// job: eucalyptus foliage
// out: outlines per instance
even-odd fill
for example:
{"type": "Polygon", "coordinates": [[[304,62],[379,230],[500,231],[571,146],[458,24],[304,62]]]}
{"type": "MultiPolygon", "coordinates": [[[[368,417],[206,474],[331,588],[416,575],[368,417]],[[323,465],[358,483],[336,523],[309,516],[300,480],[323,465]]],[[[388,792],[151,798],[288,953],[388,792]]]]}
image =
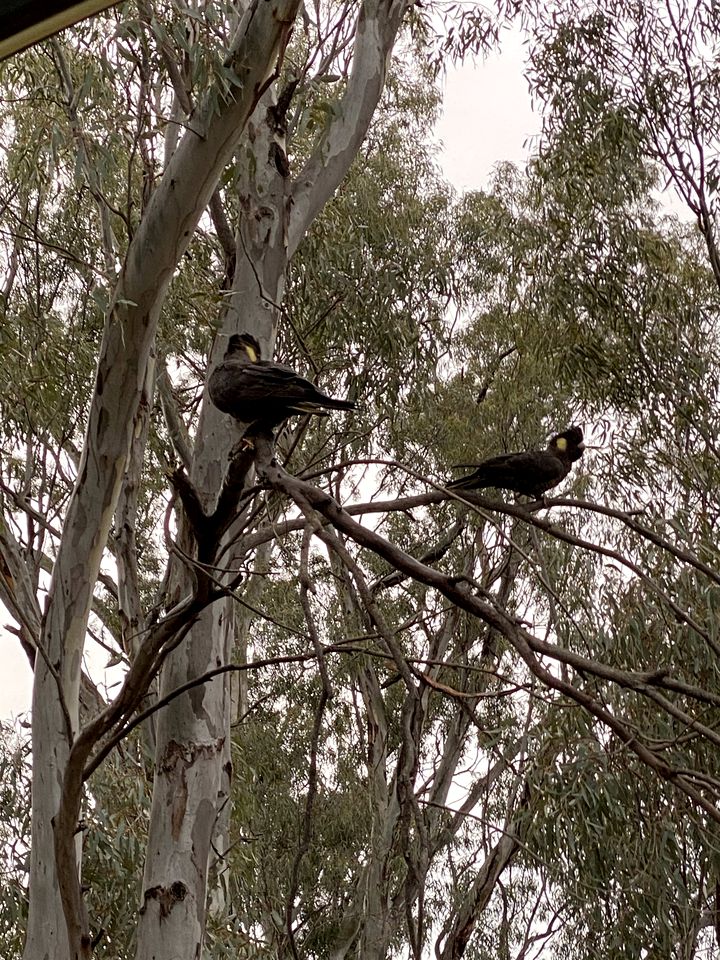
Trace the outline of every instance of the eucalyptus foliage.
{"type": "MultiPolygon", "coordinates": [[[[276,151],[269,175],[262,119],[241,142],[170,281],[153,347],[161,366],[134,483],[109,535],[88,628],[88,648],[95,651],[82,685],[81,724],[115,695],[93,685],[98,655],[124,670],[136,661],[153,629],[208,572],[192,558],[192,503],[177,474],[185,450],[196,456],[192,483],[211,500],[211,470],[227,470],[227,455],[203,462],[206,372],[235,310],[251,324],[272,313],[276,357],[359,404],[355,415],[290,426],[276,440],[279,466],[258,461],[259,482],[248,481],[223,550],[209,562],[215,582],[232,583],[212,608],[230,628],[228,697],[227,791],[195,824],[212,835],[203,951],[207,957],[470,957],[714,957],[718,884],[720,590],[717,341],[720,273],[715,265],[715,113],[720,96],[710,58],[717,32],[711,7],[581,9],[570,3],[522,11],[531,40],[532,84],[544,106],[545,134],[528,171],[501,164],[488,188],[459,198],[443,180],[429,134],[439,103],[428,59],[482,47],[510,11],[457,13],[454,30],[433,45],[424,8],[412,9],[376,114],[340,188],[314,217],[277,284],[283,299],[237,297],[241,269],[256,280],[266,265],[239,231],[271,217],[281,169],[302,169],[341,110],[351,77],[349,10],[334,4],[290,40],[271,109],[284,102],[284,160],[276,151]],[[536,445],[574,421],[593,445],[548,510],[472,495],[465,505],[441,489],[454,464],[536,445]],[[668,175],[698,224],[666,213],[658,190],[668,175]],[[127,614],[128,557],[132,557],[142,626],[127,614]]],[[[32,649],[75,482],[116,277],[173,147],[173,125],[194,122],[173,96],[173,70],[188,95],[219,113],[237,83],[224,58],[238,20],[232,7],[197,10],[141,2],[122,6],[3,65],[3,287],[0,356],[8,375],[0,392],[2,596],[22,643],[32,649]]],[[[143,871],[153,824],[152,793],[175,760],[200,751],[196,737],[155,757],[156,715],[122,737],[86,783],[82,807],[83,885],[97,957],[141,957],[152,890],[143,871]]],[[[0,829],[8,882],[0,886],[2,955],[20,957],[27,911],[30,829],[27,744],[8,731],[3,736],[0,829]]],[[[200,714],[225,675],[199,678],[186,698],[200,714]]],[[[166,894],[179,879],[167,873],[158,928],[179,906],[166,894]]],[[[169,691],[149,684],[135,714],[169,691]]]]}

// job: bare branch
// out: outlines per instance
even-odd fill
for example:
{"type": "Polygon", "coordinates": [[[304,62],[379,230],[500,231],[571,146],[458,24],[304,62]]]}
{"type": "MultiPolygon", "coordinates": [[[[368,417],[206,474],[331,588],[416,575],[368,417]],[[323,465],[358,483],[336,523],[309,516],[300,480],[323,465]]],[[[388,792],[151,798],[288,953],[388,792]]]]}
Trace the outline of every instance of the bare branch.
{"type": "Polygon", "coordinates": [[[412,5],[406,0],[364,0],[358,16],[352,69],[343,98],[333,112],[333,119],[323,133],[311,156],[293,184],[291,217],[288,232],[288,254],[292,257],[310,224],[340,184],[364,139],[371,119],[383,90],[389,57],[405,12],[412,5]]]}
{"type": "Polygon", "coordinates": [[[572,683],[557,677],[543,665],[539,657],[549,657],[571,665],[582,672],[587,671],[641,691],[644,685],[656,678],[646,676],[639,684],[602,664],[590,661],[558,646],[541,640],[520,626],[494,605],[464,590],[456,578],[447,576],[422,564],[374,532],[358,524],[326,493],[289,475],[270,459],[267,450],[258,450],[258,467],[276,489],[283,491],[305,510],[310,508],[319,512],[334,526],[361,546],[371,550],[418,581],[433,587],[458,606],[492,626],[515,648],[530,670],[546,687],[556,690],[580,705],[609,728],[620,740],[660,777],[670,782],[702,809],[716,822],[720,823],[720,809],[690,782],[687,775],[676,770],[656,751],[640,742],[637,736],[622,720],[599,704],[595,698],[572,683]]]}

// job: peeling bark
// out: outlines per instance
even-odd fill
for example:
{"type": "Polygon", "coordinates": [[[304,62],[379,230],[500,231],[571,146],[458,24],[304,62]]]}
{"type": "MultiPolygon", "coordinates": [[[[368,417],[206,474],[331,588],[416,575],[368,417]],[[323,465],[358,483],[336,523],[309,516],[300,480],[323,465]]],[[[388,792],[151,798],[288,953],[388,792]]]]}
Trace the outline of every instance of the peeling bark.
{"type": "Polygon", "coordinates": [[[49,592],[41,640],[44,656],[38,657],[33,698],[34,781],[32,844],[30,874],[31,900],[24,960],[88,956],[83,917],[77,915],[77,892],[71,892],[75,864],[56,865],[53,849],[71,854],[68,842],[54,843],[53,821],[59,807],[65,768],[77,723],[81,659],[93,589],[119,496],[129,451],[133,424],[142,399],[147,367],[163,298],[174,269],[187,244],[246,123],[272,73],[278,52],[282,51],[297,10],[298,0],[256,0],[245,13],[232,48],[229,65],[236,70],[240,83],[219,107],[211,101],[199,110],[192,129],[187,129],[150,201],[129,248],[106,321],[76,488],[71,498],[49,592]]]}
{"type": "MultiPolygon", "coordinates": [[[[204,933],[208,872],[213,853],[211,843],[213,831],[217,831],[215,847],[223,851],[227,845],[227,821],[231,771],[230,746],[230,721],[232,714],[231,679],[226,675],[203,687],[202,709],[196,709],[197,690],[172,702],[163,711],[158,724],[157,763],[144,883],[145,890],[162,884],[169,877],[181,877],[189,890],[182,906],[161,919],[158,907],[148,902],[140,920],[137,958],[171,958],[192,943],[199,951],[204,933]],[[195,759],[198,775],[163,762],[171,743],[182,743],[195,759]],[[167,810],[179,793],[186,797],[183,809],[173,807],[178,833],[177,840],[166,831],[167,810]],[[211,833],[206,835],[198,826],[199,818],[209,823],[211,833]],[[211,756],[201,749],[211,742],[219,745],[211,756]]],[[[268,356],[272,351],[278,315],[276,305],[282,299],[286,266],[285,185],[270,157],[269,144],[274,138],[261,119],[253,118],[245,143],[267,161],[257,163],[255,176],[241,177],[241,205],[245,215],[236,235],[236,264],[222,335],[217,338],[209,370],[226,349],[228,332],[245,329],[258,335],[268,356]]],[[[230,606],[225,602],[217,605],[195,624],[187,645],[173,652],[163,670],[161,694],[230,661],[235,622],[230,606]]],[[[229,453],[241,434],[236,424],[206,401],[201,412],[190,477],[206,511],[214,510],[224,481],[229,453]]],[[[262,100],[256,113],[262,117],[273,99],[269,93],[262,100]]],[[[187,587],[188,571],[177,571],[182,593],[187,587]]],[[[223,555],[223,566],[233,567],[233,551],[223,555]]]]}

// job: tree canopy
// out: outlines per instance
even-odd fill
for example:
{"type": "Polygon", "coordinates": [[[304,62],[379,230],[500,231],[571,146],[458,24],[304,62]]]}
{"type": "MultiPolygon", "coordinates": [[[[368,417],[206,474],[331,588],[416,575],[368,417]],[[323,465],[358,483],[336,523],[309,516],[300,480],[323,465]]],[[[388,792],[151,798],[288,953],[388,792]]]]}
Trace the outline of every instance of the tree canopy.
{"type": "Polygon", "coordinates": [[[195,6],[140,0],[122,5],[2,64],[3,197],[0,425],[0,602],[35,670],[31,729],[2,728],[2,955],[11,958],[431,957],[705,958],[718,955],[719,689],[718,261],[716,244],[717,14],[712,5],[499,5],[496,11],[372,0],[301,7],[293,0],[195,6]],[[527,170],[501,163],[487,189],[458,196],[441,176],[431,132],[439,104],[437,72],[448,59],[489,48],[514,16],[528,35],[530,84],[543,109],[544,135],[527,170]],[[243,428],[211,405],[205,386],[232,333],[243,332],[329,393],[357,401],[356,412],[291,420],[276,437],[243,442],[243,428]],[[570,424],[582,424],[591,447],[565,483],[538,503],[486,491],[448,491],[453,465],[535,447],[570,424]],[[669,215],[659,192],[667,182],[686,203],[691,220],[669,215]],[[115,667],[117,687],[97,686],[97,663],[115,667]]]}

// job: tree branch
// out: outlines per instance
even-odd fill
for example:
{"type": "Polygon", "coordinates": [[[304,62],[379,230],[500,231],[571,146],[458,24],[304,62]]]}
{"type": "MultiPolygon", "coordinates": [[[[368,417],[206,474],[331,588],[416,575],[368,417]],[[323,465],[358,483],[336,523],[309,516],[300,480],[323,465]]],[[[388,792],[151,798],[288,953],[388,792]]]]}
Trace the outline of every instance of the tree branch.
{"type": "Polygon", "coordinates": [[[405,12],[413,5],[409,0],[364,0],[358,16],[352,69],[343,98],[333,111],[333,119],[323,132],[311,156],[293,184],[288,232],[288,256],[293,255],[311,223],[339,185],[357,154],[383,90],[389,58],[405,12]]]}
{"type": "Polygon", "coordinates": [[[610,729],[633,752],[661,778],[669,781],[709,815],[715,822],[720,823],[720,809],[689,781],[686,773],[678,772],[658,753],[639,741],[635,733],[615,715],[600,705],[595,698],[575,685],[553,675],[541,662],[539,657],[548,657],[588,672],[642,692],[643,685],[656,679],[651,675],[640,682],[597,662],[588,660],[558,646],[541,640],[520,626],[497,607],[462,589],[457,578],[447,576],[417,561],[373,531],[357,523],[327,493],[287,474],[265,451],[258,451],[258,467],[274,488],[283,492],[306,510],[308,506],[322,514],[326,520],[360,546],[371,550],[416,580],[436,589],[449,600],[494,628],[515,648],[531,672],[547,687],[556,690],[581,706],[610,729]]]}

